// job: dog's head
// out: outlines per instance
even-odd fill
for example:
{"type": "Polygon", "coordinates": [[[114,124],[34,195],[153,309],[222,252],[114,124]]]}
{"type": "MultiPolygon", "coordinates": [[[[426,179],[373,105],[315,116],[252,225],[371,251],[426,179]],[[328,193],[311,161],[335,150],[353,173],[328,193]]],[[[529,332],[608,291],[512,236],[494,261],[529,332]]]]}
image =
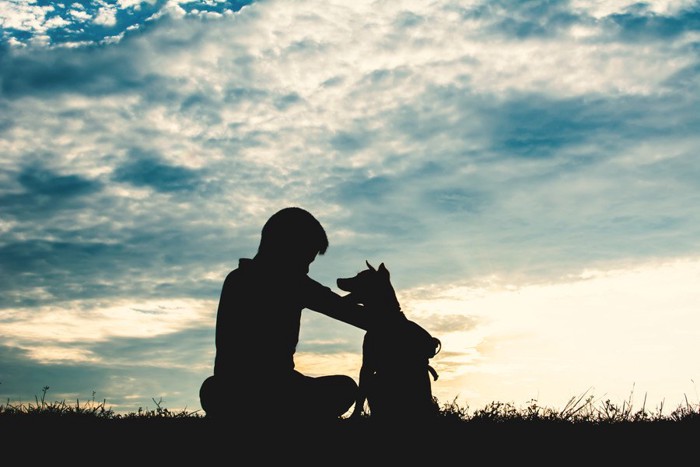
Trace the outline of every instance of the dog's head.
{"type": "Polygon", "coordinates": [[[367,268],[354,276],[349,278],[341,278],[337,279],[337,285],[340,289],[349,293],[347,297],[358,303],[365,305],[386,304],[388,300],[394,302],[398,305],[393,287],[390,278],[390,274],[383,262],[379,267],[375,268],[366,260],[367,268]]]}

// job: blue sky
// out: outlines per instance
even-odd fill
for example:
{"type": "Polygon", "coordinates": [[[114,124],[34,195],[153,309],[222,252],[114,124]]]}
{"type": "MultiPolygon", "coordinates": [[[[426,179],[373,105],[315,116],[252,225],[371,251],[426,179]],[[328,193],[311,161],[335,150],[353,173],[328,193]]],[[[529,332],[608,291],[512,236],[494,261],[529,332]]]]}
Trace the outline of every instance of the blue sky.
{"type": "MultiPolygon", "coordinates": [[[[197,389],[212,368],[214,319],[221,283],[240,258],[254,254],[263,222],[279,208],[296,204],[313,212],[327,229],[331,248],[312,265],[311,276],[328,285],[363,268],[365,261],[386,263],[406,313],[443,340],[445,346],[434,362],[442,377],[433,386],[442,401],[458,400],[476,409],[492,400],[526,403],[530,399],[557,406],[586,391],[615,400],[626,400],[632,388],[652,403],[694,400],[700,323],[697,316],[700,232],[700,4],[695,1],[593,1],[281,2],[196,2],[124,0],[68,3],[0,1],[0,399],[28,403],[48,385],[51,400],[104,399],[116,412],[154,406],[154,398],[169,408],[199,409],[197,389]]],[[[297,365],[308,374],[342,372],[357,376],[362,336],[360,331],[305,312],[297,365]]]]}

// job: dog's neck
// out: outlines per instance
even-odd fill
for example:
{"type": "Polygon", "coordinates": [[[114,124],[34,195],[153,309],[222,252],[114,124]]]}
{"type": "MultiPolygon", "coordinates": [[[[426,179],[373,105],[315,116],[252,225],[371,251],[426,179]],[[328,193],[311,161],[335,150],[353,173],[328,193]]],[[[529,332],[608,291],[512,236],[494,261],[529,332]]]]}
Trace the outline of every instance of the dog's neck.
{"type": "Polygon", "coordinates": [[[385,291],[387,292],[378,297],[373,297],[372,303],[365,303],[367,305],[380,308],[386,312],[393,312],[398,313],[402,312],[401,306],[399,302],[393,289],[385,291]]]}

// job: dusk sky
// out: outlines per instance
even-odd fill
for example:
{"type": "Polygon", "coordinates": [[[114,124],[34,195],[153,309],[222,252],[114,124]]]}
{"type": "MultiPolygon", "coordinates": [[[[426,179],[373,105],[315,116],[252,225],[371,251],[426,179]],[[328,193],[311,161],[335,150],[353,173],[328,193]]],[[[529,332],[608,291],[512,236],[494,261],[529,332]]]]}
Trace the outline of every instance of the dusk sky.
{"type": "MultiPolygon", "coordinates": [[[[0,403],[34,403],[48,385],[47,400],[96,400],[120,414],[161,405],[171,410],[199,411],[198,386],[213,371],[216,310],[223,280],[240,258],[254,256],[263,222],[282,207],[299,206],[311,211],[326,228],[331,246],[311,265],[310,276],[340,293],[334,280],[385,262],[405,314],[442,340],[443,348],[432,362],[440,376],[432,388],[441,403],[457,402],[476,411],[494,400],[523,407],[531,401],[557,408],[584,394],[619,404],[630,399],[649,410],[699,403],[700,337],[700,1],[490,1],[164,1],[108,0],[65,2],[0,0],[0,403]]],[[[343,373],[358,378],[363,332],[310,311],[304,311],[296,367],[309,375],[343,373]]],[[[265,329],[252,330],[259,335],[259,346],[266,345],[265,329]]],[[[255,348],[241,359],[256,359],[255,348]]]]}

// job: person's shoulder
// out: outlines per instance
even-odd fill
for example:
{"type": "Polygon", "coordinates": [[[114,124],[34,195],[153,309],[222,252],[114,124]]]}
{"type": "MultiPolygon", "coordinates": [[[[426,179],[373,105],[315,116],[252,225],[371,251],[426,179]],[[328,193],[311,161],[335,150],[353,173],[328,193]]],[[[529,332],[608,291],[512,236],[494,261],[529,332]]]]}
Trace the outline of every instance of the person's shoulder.
{"type": "Polygon", "coordinates": [[[240,276],[245,274],[252,269],[252,265],[253,263],[251,259],[245,258],[241,258],[239,261],[238,267],[228,272],[227,277],[226,275],[225,281],[228,282],[236,279],[240,276]]]}

